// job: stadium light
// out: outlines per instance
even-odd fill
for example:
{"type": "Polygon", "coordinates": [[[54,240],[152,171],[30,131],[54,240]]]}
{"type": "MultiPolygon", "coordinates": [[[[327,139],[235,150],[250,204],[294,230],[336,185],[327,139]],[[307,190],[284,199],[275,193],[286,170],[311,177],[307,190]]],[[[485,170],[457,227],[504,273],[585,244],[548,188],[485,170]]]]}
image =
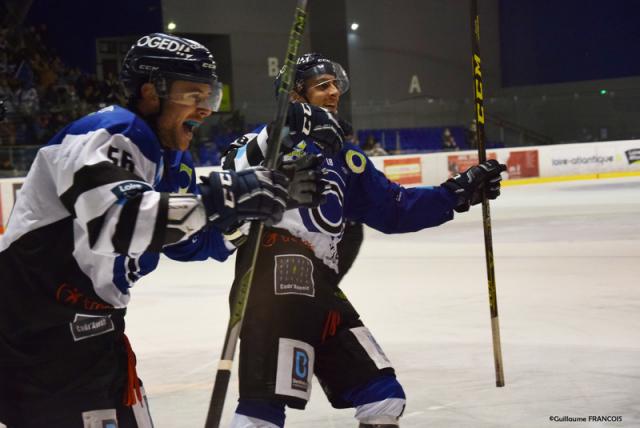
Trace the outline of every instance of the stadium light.
{"type": "Polygon", "coordinates": [[[176,29],[176,24],[173,22],[169,22],[167,26],[167,29],[170,31],[172,31],[176,29]]]}
{"type": "Polygon", "coordinates": [[[353,22],[350,27],[352,31],[356,31],[359,27],[359,24],[357,22],[353,22]]]}

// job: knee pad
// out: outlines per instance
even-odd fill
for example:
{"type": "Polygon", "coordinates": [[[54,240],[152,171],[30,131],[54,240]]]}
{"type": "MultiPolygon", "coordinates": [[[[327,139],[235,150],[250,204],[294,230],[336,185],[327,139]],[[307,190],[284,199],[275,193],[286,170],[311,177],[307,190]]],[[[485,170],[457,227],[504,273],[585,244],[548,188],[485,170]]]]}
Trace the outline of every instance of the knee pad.
{"type": "Polygon", "coordinates": [[[231,428],[280,428],[284,427],[285,415],[285,404],[279,402],[263,400],[240,399],[233,419],[231,424],[231,428]]]}

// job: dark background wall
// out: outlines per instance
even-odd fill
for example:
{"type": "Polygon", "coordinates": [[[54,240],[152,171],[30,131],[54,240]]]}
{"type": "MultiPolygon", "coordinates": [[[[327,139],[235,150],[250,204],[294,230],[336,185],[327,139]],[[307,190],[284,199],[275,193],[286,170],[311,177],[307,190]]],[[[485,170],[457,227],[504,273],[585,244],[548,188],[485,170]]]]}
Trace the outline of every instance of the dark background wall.
{"type": "MultiPolygon", "coordinates": [[[[428,126],[468,122],[472,116],[470,103],[464,105],[464,99],[472,96],[469,1],[463,0],[395,0],[349,0],[348,5],[348,20],[360,22],[360,28],[349,36],[351,74],[353,78],[353,98],[354,120],[362,128],[428,126]],[[421,91],[410,91],[412,76],[417,76],[421,91]]],[[[486,93],[495,93],[499,86],[500,76],[497,0],[484,0],[480,2],[483,70],[486,93]]]]}
{"type": "MultiPolygon", "coordinates": [[[[519,143],[528,130],[557,141],[640,137],[640,56],[634,52],[640,43],[640,0],[480,0],[481,42],[487,111],[493,116],[487,127],[490,138],[519,143]]],[[[344,99],[341,113],[351,117],[356,129],[467,125],[472,117],[469,18],[469,0],[310,0],[310,17],[302,51],[319,50],[344,64],[352,80],[351,90],[344,99]],[[347,28],[354,21],[361,26],[354,33],[347,28]],[[421,90],[409,89],[416,78],[421,90]]],[[[168,22],[176,22],[176,32],[205,40],[217,37],[225,40],[225,50],[218,53],[221,74],[231,85],[232,107],[242,113],[249,124],[271,120],[275,107],[273,80],[282,63],[296,0],[153,0],[94,2],[75,0],[34,0],[25,24],[48,24],[48,44],[58,51],[68,64],[94,71],[96,38],[137,35],[165,29],[168,22]]]]}
{"type": "Polygon", "coordinates": [[[78,67],[87,72],[95,72],[96,60],[96,39],[106,37],[136,36],[147,33],[161,31],[163,27],[161,0],[137,0],[133,1],[119,0],[102,1],[72,0],[33,0],[26,17],[25,25],[40,25],[45,24],[47,28],[47,45],[56,50],[61,56],[66,64],[74,67],[78,67]]]}
{"type": "MultiPolygon", "coordinates": [[[[230,39],[233,81],[232,94],[235,109],[240,109],[248,123],[256,123],[272,120],[275,109],[274,71],[281,67],[288,40],[288,35],[293,19],[295,0],[262,1],[258,0],[241,0],[230,2],[219,1],[170,0],[163,2],[163,13],[165,24],[171,21],[175,22],[177,26],[176,30],[181,32],[200,33],[228,34],[230,39]],[[270,67],[269,58],[278,58],[278,67],[270,67]]],[[[309,49],[309,35],[307,31],[302,49],[309,49]]]]}
{"type": "Polygon", "coordinates": [[[640,45],[640,2],[636,0],[561,0],[501,0],[499,9],[501,38],[503,81],[504,86],[516,86],[616,78],[640,75],[640,56],[628,48],[640,45]]]}
{"type": "MultiPolygon", "coordinates": [[[[325,0],[311,1],[309,29],[303,50],[314,49],[343,61],[352,81],[350,102],[354,124],[357,128],[426,126],[433,123],[467,122],[471,115],[470,106],[458,105],[448,113],[428,106],[430,96],[449,99],[471,97],[469,6],[467,0],[325,0]],[[412,75],[418,76],[421,92],[408,93],[412,75]],[[361,25],[355,33],[347,30],[353,20],[361,25]],[[343,59],[345,49],[348,53],[347,61],[343,59]]],[[[163,0],[164,22],[175,21],[179,30],[194,33],[229,33],[231,41],[235,107],[243,110],[248,122],[269,120],[273,113],[273,77],[268,75],[268,57],[283,58],[295,0],[260,1],[250,0],[227,1],[163,0]]],[[[481,4],[484,69],[487,90],[496,90],[500,80],[497,0],[482,0],[481,4]]]]}

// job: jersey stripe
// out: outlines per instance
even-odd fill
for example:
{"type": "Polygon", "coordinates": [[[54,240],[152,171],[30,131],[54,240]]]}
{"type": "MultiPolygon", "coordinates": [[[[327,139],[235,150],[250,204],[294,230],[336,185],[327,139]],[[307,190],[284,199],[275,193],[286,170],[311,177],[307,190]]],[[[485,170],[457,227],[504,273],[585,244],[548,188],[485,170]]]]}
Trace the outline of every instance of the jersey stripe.
{"type": "Polygon", "coordinates": [[[94,247],[100,235],[100,233],[104,225],[105,219],[105,215],[95,218],[87,223],[87,227],[89,242],[89,247],[92,248],[94,247]]]}
{"type": "Polygon", "coordinates": [[[158,205],[158,211],[156,217],[151,241],[148,247],[148,251],[159,252],[162,250],[165,240],[165,236],[167,229],[169,201],[169,193],[160,193],[160,199],[158,205]]]}
{"type": "Polygon", "coordinates": [[[133,236],[139,209],[142,201],[142,195],[138,195],[138,196],[128,200],[124,205],[121,211],[112,240],[115,252],[121,254],[129,254],[129,250],[133,236]]]}
{"type": "Polygon", "coordinates": [[[262,152],[258,143],[257,142],[257,136],[246,145],[247,148],[246,155],[249,164],[254,166],[260,164],[264,161],[265,157],[262,152]]]}
{"type": "Polygon", "coordinates": [[[73,184],[59,197],[70,213],[76,216],[75,205],[77,200],[82,194],[105,184],[114,183],[127,180],[143,181],[140,177],[128,171],[118,167],[107,161],[96,164],[84,166],[73,174],[73,184]]]}
{"type": "Polygon", "coordinates": [[[156,221],[157,220],[161,194],[157,192],[145,192],[142,197],[139,205],[136,210],[136,214],[135,227],[132,232],[131,243],[128,250],[128,254],[138,255],[148,250],[150,244],[154,237],[156,221]]]}

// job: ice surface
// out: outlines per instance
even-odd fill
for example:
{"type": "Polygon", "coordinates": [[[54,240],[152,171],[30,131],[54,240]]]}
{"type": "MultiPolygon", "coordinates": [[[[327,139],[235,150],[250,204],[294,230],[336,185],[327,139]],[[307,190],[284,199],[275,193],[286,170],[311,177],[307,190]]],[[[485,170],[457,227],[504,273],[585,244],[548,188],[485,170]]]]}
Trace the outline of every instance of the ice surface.
{"type": "MultiPolygon", "coordinates": [[[[502,197],[492,204],[492,212],[496,278],[506,384],[505,388],[495,388],[482,226],[479,206],[438,228],[411,234],[387,236],[367,228],[361,255],[341,285],[392,361],[409,399],[402,427],[508,427],[640,427],[640,177],[511,187],[504,188],[502,197]],[[622,416],[622,422],[550,422],[550,416],[586,417],[591,416],[622,416]]],[[[139,376],[144,380],[156,428],[203,427],[228,318],[227,292],[233,276],[233,261],[181,263],[163,259],[159,269],[135,287],[128,314],[128,334],[138,357],[139,376]]],[[[287,411],[287,427],[357,427],[352,410],[332,410],[316,382],[307,411],[287,411]]],[[[233,373],[221,426],[228,426],[237,398],[237,378],[233,373]]]]}

